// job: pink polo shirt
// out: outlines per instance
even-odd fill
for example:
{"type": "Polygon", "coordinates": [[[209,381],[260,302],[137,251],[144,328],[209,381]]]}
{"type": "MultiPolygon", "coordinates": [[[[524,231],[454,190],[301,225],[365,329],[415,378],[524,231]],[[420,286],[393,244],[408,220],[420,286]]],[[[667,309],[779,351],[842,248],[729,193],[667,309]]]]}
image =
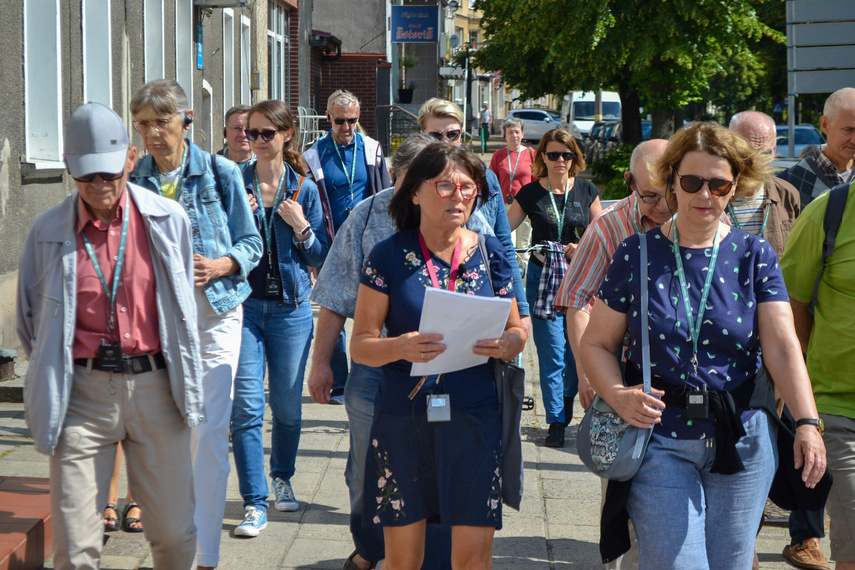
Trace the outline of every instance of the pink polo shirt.
{"type": "Polygon", "coordinates": [[[122,273],[116,296],[116,328],[110,332],[107,327],[110,311],[110,303],[84,245],[82,234],[84,231],[94,250],[108,287],[112,293],[114,271],[120,244],[125,198],[123,193],[114,218],[108,226],[92,216],[79,197],[79,213],[76,227],[77,241],[77,314],[73,347],[73,358],[96,358],[102,339],[107,343],[121,341],[123,355],[153,354],[161,351],[155,291],[156,284],[150,249],[142,218],[132,199],[128,201],[130,209],[129,222],[122,273]]]}
{"type": "Polygon", "coordinates": [[[505,203],[509,194],[515,196],[522,186],[537,180],[532,174],[532,167],[535,150],[530,147],[521,147],[520,151],[510,153],[510,163],[508,156],[509,152],[506,146],[493,154],[489,167],[498,177],[505,203]],[[512,181],[511,174],[515,165],[516,167],[512,181]]]}

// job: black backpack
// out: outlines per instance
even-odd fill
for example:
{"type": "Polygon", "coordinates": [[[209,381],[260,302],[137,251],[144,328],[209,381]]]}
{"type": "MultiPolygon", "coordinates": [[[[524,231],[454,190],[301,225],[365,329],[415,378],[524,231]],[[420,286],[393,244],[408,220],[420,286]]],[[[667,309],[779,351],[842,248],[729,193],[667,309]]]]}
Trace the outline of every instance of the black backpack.
{"type": "Polygon", "coordinates": [[[826,238],[823,244],[820,269],[816,278],[811,301],[808,308],[809,313],[813,315],[818,299],[818,291],[826,260],[833,255],[835,244],[836,236],[840,227],[847,200],[850,187],[850,183],[845,183],[835,187],[829,192],[829,196],[823,222],[824,230],[826,234],[826,238]]]}

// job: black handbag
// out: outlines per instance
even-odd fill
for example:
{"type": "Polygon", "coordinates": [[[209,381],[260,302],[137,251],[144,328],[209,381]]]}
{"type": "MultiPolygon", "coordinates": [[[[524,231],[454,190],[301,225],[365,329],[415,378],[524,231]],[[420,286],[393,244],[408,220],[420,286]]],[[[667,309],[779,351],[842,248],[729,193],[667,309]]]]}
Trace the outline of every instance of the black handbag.
{"type": "MultiPolygon", "coordinates": [[[[501,417],[502,477],[502,498],[504,504],[519,511],[524,488],[524,472],[522,450],[522,440],[520,431],[521,417],[525,388],[525,370],[510,362],[498,359],[491,359],[493,363],[493,370],[500,407],[501,417]]],[[[489,259],[486,248],[483,235],[479,233],[479,245],[484,264],[487,269],[488,282],[493,290],[489,259]]]]}

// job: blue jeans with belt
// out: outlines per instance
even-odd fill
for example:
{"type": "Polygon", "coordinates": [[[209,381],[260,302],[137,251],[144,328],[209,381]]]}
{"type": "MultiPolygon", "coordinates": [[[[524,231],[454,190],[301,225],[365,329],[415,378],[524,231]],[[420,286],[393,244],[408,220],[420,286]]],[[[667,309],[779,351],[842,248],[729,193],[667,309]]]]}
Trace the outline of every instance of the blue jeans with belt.
{"type": "Polygon", "coordinates": [[[240,356],[234,388],[234,399],[231,418],[232,441],[240,492],[244,500],[244,507],[251,506],[266,509],[269,489],[264,466],[264,449],[262,441],[262,428],[265,405],[264,377],[267,372],[273,422],[270,464],[270,477],[288,481],[294,474],[301,427],[302,386],[313,330],[311,303],[306,301],[297,305],[276,301],[259,300],[250,298],[245,301],[240,356]]]}
{"type": "MultiPolygon", "coordinates": [[[[578,377],[574,358],[566,332],[564,313],[558,312],[554,321],[540,319],[535,317],[531,318],[533,336],[538,358],[541,390],[543,397],[547,423],[565,422],[564,398],[574,398],[578,391],[578,377]]],[[[526,297],[530,307],[533,307],[536,300],[537,289],[543,268],[530,261],[526,274],[526,297]]],[[[572,409],[567,412],[572,415],[572,409]]]]}

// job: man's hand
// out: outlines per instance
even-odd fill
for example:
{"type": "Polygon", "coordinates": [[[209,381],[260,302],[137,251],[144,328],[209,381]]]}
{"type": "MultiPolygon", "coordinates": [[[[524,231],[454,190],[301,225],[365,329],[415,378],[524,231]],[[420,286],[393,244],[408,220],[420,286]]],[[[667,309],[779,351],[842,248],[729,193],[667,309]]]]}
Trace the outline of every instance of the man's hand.
{"type": "Polygon", "coordinates": [[[314,359],[312,365],[307,381],[308,388],[311,396],[314,401],[321,404],[328,404],[330,401],[330,395],[334,380],[332,369],[329,362],[320,362],[314,359]]]}
{"type": "Polygon", "coordinates": [[[203,287],[213,280],[237,272],[239,267],[236,261],[230,257],[226,256],[213,260],[196,253],[194,256],[194,285],[197,287],[203,287]]]}

